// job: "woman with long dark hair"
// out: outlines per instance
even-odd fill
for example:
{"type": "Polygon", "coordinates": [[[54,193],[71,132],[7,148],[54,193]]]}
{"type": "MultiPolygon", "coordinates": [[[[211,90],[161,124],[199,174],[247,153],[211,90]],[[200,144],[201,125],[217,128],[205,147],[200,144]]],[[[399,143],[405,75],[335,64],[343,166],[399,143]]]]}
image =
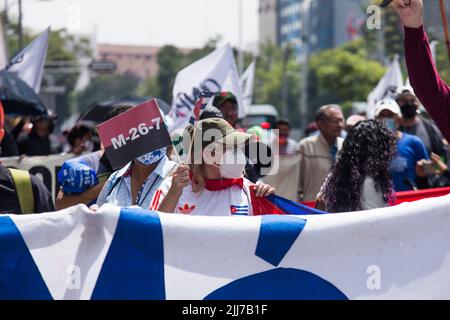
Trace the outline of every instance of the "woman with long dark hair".
{"type": "Polygon", "coordinates": [[[395,194],[392,181],[388,170],[392,159],[396,152],[396,137],[382,123],[376,120],[367,120],[359,122],[350,130],[336,161],[325,181],[319,194],[318,207],[328,212],[348,212],[364,210],[387,206],[395,201],[395,194]]]}

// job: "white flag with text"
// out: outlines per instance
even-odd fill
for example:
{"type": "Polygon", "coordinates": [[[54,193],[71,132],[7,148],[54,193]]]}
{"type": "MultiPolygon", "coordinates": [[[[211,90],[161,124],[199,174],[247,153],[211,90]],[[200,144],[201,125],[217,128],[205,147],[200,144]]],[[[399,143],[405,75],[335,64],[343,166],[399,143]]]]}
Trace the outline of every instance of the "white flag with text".
{"type": "Polygon", "coordinates": [[[22,80],[28,84],[37,94],[39,93],[47,54],[48,44],[50,32],[50,26],[48,28],[15,56],[14,56],[6,67],[6,72],[14,73],[22,80]]]}
{"type": "Polygon", "coordinates": [[[176,129],[184,127],[188,123],[193,111],[195,103],[202,92],[210,92],[231,91],[237,98],[239,109],[239,118],[245,117],[244,105],[240,85],[240,81],[231,46],[227,44],[217,49],[203,58],[195,62],[179,72],[176,77],[173,92],[173,99],[169,131],[172,132],[176,129]]]}

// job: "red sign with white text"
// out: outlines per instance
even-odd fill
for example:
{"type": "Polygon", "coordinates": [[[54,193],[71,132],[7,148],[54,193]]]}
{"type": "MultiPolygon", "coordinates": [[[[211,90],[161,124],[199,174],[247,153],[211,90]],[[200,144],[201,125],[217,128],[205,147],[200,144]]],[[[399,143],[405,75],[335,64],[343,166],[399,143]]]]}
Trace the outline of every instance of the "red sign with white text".
{"type": "Polygon", "coordinates": [[[171,138],[163,119],[156,98],[148,101],[136,106],[125,112],[97,126],[98,132],[105,149],[108,158],[114,170],[117,170],[138,157],[150,152],[169,146],[171,143],[171,138]]]}

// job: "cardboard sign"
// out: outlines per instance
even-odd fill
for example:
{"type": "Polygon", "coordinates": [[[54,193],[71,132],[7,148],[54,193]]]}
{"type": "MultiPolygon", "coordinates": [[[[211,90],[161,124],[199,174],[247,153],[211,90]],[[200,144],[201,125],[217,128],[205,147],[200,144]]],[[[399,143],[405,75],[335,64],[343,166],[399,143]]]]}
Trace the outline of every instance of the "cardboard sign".
{"type": "Polygon", "coordinates": [[[97,126],[98,132],[105,149],[106,154],[114,170],[117,170],[138,157],[150,152],[169,146],[171,143],[171,138],[163,119],[156,99],[152,99],[137,106],[97,126]]]}

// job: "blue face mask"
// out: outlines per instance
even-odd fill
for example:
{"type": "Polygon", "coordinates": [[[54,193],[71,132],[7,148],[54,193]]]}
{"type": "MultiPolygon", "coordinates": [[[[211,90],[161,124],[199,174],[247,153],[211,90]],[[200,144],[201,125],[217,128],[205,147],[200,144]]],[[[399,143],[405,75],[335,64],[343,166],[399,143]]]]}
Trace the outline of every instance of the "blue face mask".
{"type": "Polygon", "coordinates": [[[383,121],[385,125],[385,127],[389,129],[389,130],[393,132],[397,130],[397,126],[395,120],[392,118],[384,118],[383,121]]]}
{"type": "Polygon", "coordinates": [[[138,162],[144,165],[151,165],[161,160],[166,154],[166,148],[161,148],[163,149],[156,150],[141,156],[135,159],[138,161],[138,162]]]}

